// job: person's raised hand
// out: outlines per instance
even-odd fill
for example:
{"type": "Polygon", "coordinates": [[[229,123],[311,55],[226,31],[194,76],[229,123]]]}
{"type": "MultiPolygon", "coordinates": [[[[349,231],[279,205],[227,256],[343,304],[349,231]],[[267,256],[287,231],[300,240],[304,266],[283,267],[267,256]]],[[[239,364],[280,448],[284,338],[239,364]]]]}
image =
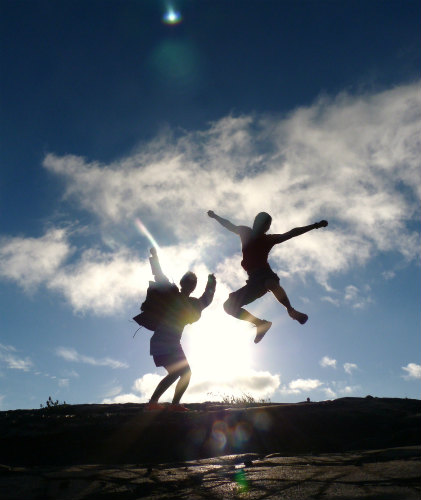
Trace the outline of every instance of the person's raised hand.
{"type": "Polygon", "coordinates": [[[214,218],[215,218],[215,213],[211,210],[210,209],[207,213],[209,217],[214,218]]]}
{"type": "Polygon", "coordinates": [[[325,227],[328,226],[328,221],[324,220],[319,221],[321,222],[315,223],[317,224],[317,228],[325,227]]]}

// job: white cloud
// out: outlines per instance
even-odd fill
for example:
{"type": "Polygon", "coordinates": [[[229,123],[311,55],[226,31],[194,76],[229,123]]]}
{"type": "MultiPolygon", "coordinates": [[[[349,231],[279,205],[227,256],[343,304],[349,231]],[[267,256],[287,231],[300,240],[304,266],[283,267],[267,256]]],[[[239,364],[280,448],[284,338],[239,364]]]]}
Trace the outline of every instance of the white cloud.
{"type": "Polygon", "coordinates": [[[328,291],[335,292],[334,296],[330,295],[321,297],[321,301],[328,302],[337,307],[343,305],[351,307],[354,309],[364,309],[373,302],[371,295],[371,289],[369,285],[364,285],[361,289],[353,285],[347,285],[343,291],[343,296],[342,292],[332,289],[328,291]]]}
{"type": "Polygon", "coordinates": [[[145,399],[139,396],[132,393],[127,393],[129,394],[123,394],[119,395],[109,398],[105,398],[102,400],[102,404],[114,404],[135,403],[145,403],[146,401],[145,399]]]}
{"type": "Polygon", "coordinates": [[[72,265],[65,267],[55,274],[48,282],[48,287],[53,290],[61,291],[77,312],[90,310],[103,315],[112,314],[121,309],[126,301],[132,301],[135,297],[139,297],[141,290],[147,286],[147,281],[143,278],[150,275],[150,271],[146,272],[146,262],[140,263],[128,250],[124,249],[110,253],[105,253],[92,249],[84,252],[79,261],[72,265]]]}
{"type": "Polygon", "coordinates": [[[257,401],[264,399],[271,399],[280,385],[280,376],[266,371],[258,371],[250,369],[229,378],[213,376],[209,379],[193,379],[186,402],[203,401],[220,401],[225,396],[229,397],[240,398],[245,395],[250,396],[257,401]]]}
{"type": "MultiPolygon", "coordinates": [[[[52,290],[61,292],[76,311],[92,311],[98,314],[114,313],[138,295],[150,273],[145,255],[140,260],[130,248],[138,244],[139,236],[135,231],[135,219],[140,218],[157,238],[165,254],[170,255],[175,279],[181,277],[181,264],[203,266],[226,273],[228,282],[241,281],[238,240],[205,215],[209,208],[239,224],[251,224],[255,213],[264,210],[273,215],[273,232],[281,232],[325,218],[329,220],[329,227],[291,240],[271,251],[273,267],[285,276],[312,274],[329,291],[328,278],[334,274],[365,264],[379,253],[398,252],[405,261],[419,256],[420,238],[410,223],[417,218],[421,187],[419,168],[420,145],[418,135],[420,112],[419,82],[412,85],[401,85],[387,91],[354,96],[342,94],[332,99],[322,98],[310,106],[297,109],[282,117],[224,117],[205,130],[187,133],[180,137],[164,135],[145,145],[126,158],[105,165],[70,155],[46,155],[43,164],[50,172],[65,179],[67,197],[96,218],[101,241],[111,245],[106,252],[98,247],[85,249],[70,264],[67,259],[73,253],[63,229],[52,229],[40,238],[3,238],[0,242],[0,276],[12,280],[27,289],[43,284],[52,290]],[[190,252],[187,260],[173,261],[175,255],[181,259],[187,248],[190,252]],[[237,265],[238,271],[230,272],[231,265],[237,265]]],[[[360,290],[351,284],[345,292],[345,302],[355,308],[365,307],[371,300],[369,290],[360,290]]]]}
{"type": "Polygon", "coordinates": [[[321,297],[321,299],[322,301],[330,303],[335,306],[338,307],[340,306],[340,300],[336,298],[334,298],[330,296],[325,296],[321,297]]]}
{"type": "MultiPolygon", "coordinates": [[[[3,262],[4,272],[0,269],[0,275],[6,276],[6,268],[10,265],[9,276],[25,289],[32,288],[36,285],[43,285],[55,292],[60,291],[76,312],[93,312],[99,315],[111,315],[120,310],[129,302],[141,301],[148,284],[148,280],[153,278],[148,260],[149,252],[144,251],[141,259],[132,251],[124,247],[110,251],[103,251],[93,248],[83,251],[78,259],[70,263],[64,259],[71,254],[70,250],[61,253],[60,268],[57,261],[50,266],[34,265],[25,259],[43,249],[52,255],[57,247],[62,248],[57,242],[51,243],[52,235],[48,233],[38,239],[30,238],[16,246],[17,253],[22,246],[26,252],[21,251],[20,258],[15,255],[9,263],[3,262]],[[14,265],[14,261],[18,261],[21,265],[14,265]]],[[[194,248],[185,248],[174,246],[165,247],[160,254],[162,266],[169,278],[177,282],[187,269],[200,269],[205,278],[209,272],[197,259],[198,249],[205,244],[206,236],[201,240],[197,240],[194,248]]],[[[63,247],[70,248],[63,242],[66,238],[64,232],[60,232],[63,247]]],[[[12,252],[15,246],[10,244],[4,253],[12,252]]]]}
{"type": "Polygon", "coordinates": [[[27,357],[24,359],[18,357],[10,354],[6,354],[0,353],[0,361],[3,361],[9,369],[15,369],[25,371],[29,371],[33,366],[32,361],[27,357]]]}
{"type": "Polygon", "coordinates": [[[382,275],[383,276],[385,280],[389,280],[393,279],[396,275],[396,272],[392,270],[388,270],[383,272],[382,275]]]}
{"type": "Polygon", "coordinates": [[[139,393],[146,398],[151,395],[158,384],[164,377],[159,375],[155,373],[147,373],[140,378],[136,379],[133,385],[133,390],[139,393]]]}
{"type": "Polygon", "coordinates": [[[71,254],[71,250],[68,244],[65,231],[61,229],[51,229],[43,236],[39,238],[26,238],[22,237],[8,238],[2,238],[0,241],[0,276],[15,281],[25,289],[29,290],[40,284],[54,275],[57,271],[65,259],[71,254]]]}
{"type": "Polygon", "coordinates": [[[323,367],[329,367],[336,368],[337,362],[336,360],[328,357],[329,356],[325,356],[320,360],[319,364],[323,367]]]}
{"type": "Polygon", "coordinates": [[[332,399],[333,399],[337,397],[337,394],[329,387],[323,389],[327,398],[332,399]]]}
{"type": "Polygon", "coordinates": [[[357,364],[353,363],[350,363],[348,362],[343,365],[345,372],[351,375],[353,371],[358,369],[358,368],[357,364]]]}
{"type": "Polygon", "coordinates": [[[320,388],[324,383],[317,379],[297,379],[290,382],[287,386],[283,386],[280,391],[281,393],[290,394],[299,394],[303,392],[308,392],[320,388]]]}
{"type": "Polygon", "coordinates": [[[421,365],[414,363],[410,363],[406,366],[401,368],[407,373],[404,377],[404,378],[408,380],[411,379],[421,379],[421,365]]]}
{"type": "Polygon", "coordinates": [[[83,363],[95,366],[107,366],[114,369],[119,368],[128,368],[128,364],[108,357],[104,358],[97,359],[92,357],[80,354],[73,348],[62,347],[58,347],[56,350],[56,355],[62,358],[67,361],[72,362],[83,363]]]}
{"type": "Polygon", "coordinates": [[[13,346],[9,345],[5,345],[0,343],[0,351],[12,352],[16,352],[16,348],[13,346]]]}
{"type": "Polygon", "coordinates": [[[361,389],[361,387],[359,386],[345,386],[340,389],[339,390],[340,393],[345,395],[349,395],[355,393],[361,389]]]}
{"type": "Polygon", "coordinates": [[[346,304],[351,305],[355,309],[364,309],[368,304],[372,302],[372,299],[370,295],[370,288],[367,284],[362,291],[357,287],[353,285],[350,285],[345,288],[344,300],[346,304]]]}
{"type": "MultiPolygon", "coordinates": [[[[280,385],[280,377],[276,374],[274,375],[268,372],[249,369],[231,377],[226,377],[215,374],[208,378],[198,377],[193,373],[190,385],[183,397],[183,402],[188,403],[192,403],[210,401],[220,401],[225,397],[241,398],[245,395],[251,396],[257,401],[264,399],[269,399],[273,396],[280,385]]],[[[103,399],[103,403],[134,402],[138,402],[142,403],[147,402],[157,385],[163,377],[155,373],[147,373],[135,381],[132,388],[133,392],[125,394],[120,394],[103,399]]],[[[171,402],[175,387],[175,383],[165,392],[161,399],[162,402],[171,402]]]]}
{"type": "Polygon", "coordinates": [[[29,357],[27,357],[24,359],[19,357],[15,354],[11,354],[17,351],[13,346],[6,346],[0,343],[0,362],[3,362],[7,368],[12,369],[21,370],[27,372],[33,367],[33,363],[29,357]]]}

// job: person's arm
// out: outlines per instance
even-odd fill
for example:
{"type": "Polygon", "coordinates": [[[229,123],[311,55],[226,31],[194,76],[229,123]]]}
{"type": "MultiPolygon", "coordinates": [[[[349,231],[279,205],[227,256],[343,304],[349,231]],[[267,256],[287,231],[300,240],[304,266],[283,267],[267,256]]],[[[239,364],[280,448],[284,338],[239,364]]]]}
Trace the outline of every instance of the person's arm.
{"type": "Polygon", "coordinates": [[[326,227],[329,223],[325,220],[306,226],[300,227],[295,228],[283,234],[273,235],[276,243],[280,243],[290,239],[297,236],[304,234],[314,229],[318,229],[322,227],[326,227]]]}
{"type": "Polygon", "coordinates": [[[169,283],[169,281],[167,277],[163,274],[157,254],[156,249],[151,247],[150,252],[151,255],[149,259],[152,271],[153,274],[156,282],[159,283],[169,283]]]}
{"type": "Polygon", "coordinates": [[[212,302],[214,296],[216,284],[216,280],[214,274],[208,274],[208,281],[205,290],[203,294],[200,298],[189,297],[189,307],[185,310],[184,317],[185,324],[191,324],[199,320],[201,316],[201,312],[212,302]]]}
{"type": "Polygon", "coordinates": [[[203,294],[199,299],[200,304],[202,310],[210,305],[213,299],[215,291],[216,285],[216,280],[214,275],[213,274],[209,274],[207,284],[205,290],[203,294]]]}
{"type": "Polygon", "coordinates": [[[239,234],[239,226],[237,226],[233,224],[228,220],[221,217],[216,214],[211,210],[210,209],[207,213],[209,217],[210,217],[216,220],[224,227],[230,231],[234,233],[239,234]]]}

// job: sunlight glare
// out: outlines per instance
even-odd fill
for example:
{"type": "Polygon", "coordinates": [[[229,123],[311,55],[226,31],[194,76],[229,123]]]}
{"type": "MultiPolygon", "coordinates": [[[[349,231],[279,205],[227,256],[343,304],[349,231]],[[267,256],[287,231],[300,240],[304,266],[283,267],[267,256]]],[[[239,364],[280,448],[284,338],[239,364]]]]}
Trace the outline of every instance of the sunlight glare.
{"type": "Polygon", "coordinates": [[[166,24],[173,25],[178,24],[181,22],[182,18],[181,14],[177,11],[171,6],[169,6],[167,11],[164,15],[163,18],[163,22],[166,24]]]}
{"type": "Polygon", "coordinates": [[[222,306],[212,310],[212,314],[204,315],[189,337],[189,360],[191,364],[193,373],[200,379],[211,379],[216,382],[228,382],[235,377],[248,373],[251,369],[252,357],[251,347],[255,345],[253,342],[254,332],[251,326],[230,317],[222,310],[222,306]]]}

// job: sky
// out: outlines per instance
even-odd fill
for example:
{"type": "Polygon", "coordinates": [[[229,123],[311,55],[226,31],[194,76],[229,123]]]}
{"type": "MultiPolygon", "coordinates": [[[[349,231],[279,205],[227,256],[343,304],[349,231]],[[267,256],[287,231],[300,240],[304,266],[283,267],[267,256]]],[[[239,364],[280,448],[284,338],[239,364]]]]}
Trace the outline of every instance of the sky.
{"type": "MultiPolygon", "coordinates": [[[[131,318],[137,314],[152,276],[148,259],[150,246],[156,246],[164,271],[176,284],[187,269],[196,272],[199,284],[192,296],[201,296],[209,273],[216,273],[216,296],[197,323],[186,327],[181,341],[194,373],[183,401],[187,403],[250,395],[257,401],[292,402],[366,396],[419,398],[421,377],[420,306],[420,203],[421,187],[420,2],[413,0],[300,0],[82,1],[0,0],[0,409],[37,408],[49,398],[70,404],[146,402],[166,370],[155,366],[149,354],[150,331],[139,330],[131,318]],[[260,344],[255,345],[253,327],[226,314],[222,306],[229,293],[244,285],[239,239],[206,215],[209,209],[239,225],[251,225],[257,212],[266,211],[274,217],[270,232],[278,233],[326,219],[329,227],[313,231],[274,247],[269,260],[295,308],[310,315],[304,327],[292,319],[270,293],[249,306],[251,312],[274,323],[260,344]]],[[[161,400],[171,401],[172,387],[161,400]]]]}

